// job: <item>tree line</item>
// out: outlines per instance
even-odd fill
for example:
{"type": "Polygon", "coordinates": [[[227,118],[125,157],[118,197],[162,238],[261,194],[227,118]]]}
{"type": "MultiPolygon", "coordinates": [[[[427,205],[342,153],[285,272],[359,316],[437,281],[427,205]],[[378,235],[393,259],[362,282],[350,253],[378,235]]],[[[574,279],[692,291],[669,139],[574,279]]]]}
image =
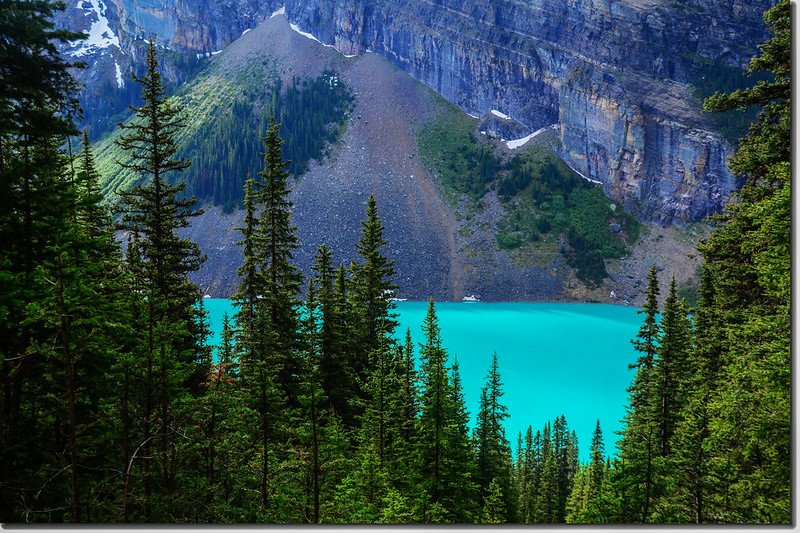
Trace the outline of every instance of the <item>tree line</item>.
{"type": "Polygon", "coordinates": [[[580,464],[577,437],[562,416],[517,438],[515,454],[503,428],[507,412],[497,354],[492,357],[483,387],[474,429],[470,432],[458,364],[445,351],[434,303],[430,300],[419,346],[408,331],[397,341],[392,262],[382,253],[384,229],[373,197],[368,200],[355,263],[334,265],[329,247],[318,248],[311,275],[305,280],[292,256],[299,245],[291,218],[289,163],[283,158],[279,124],[270,121],[265,132],[262,170],[246,178],[235,316],[225,316],[220,344],[213,354],[199,289],[187,278],[204,260],[198,246],[179,234],[199,212],[176,175],[188,168],[174,140],[182,125],[181,114],[167,98],[152,42],[140,83],[143,100],[117,142],[143,184],[121,194],[116,217],[103,201],[87,136],[74,148],[75,84],[52,42],[80,37],[52,27],[53,2],[40,0],[0,5],[0,28],[10,44],[0,48],[0,66],[13,74],[0,89],[0,202],[0,349],[2,353],[2,431],[0,435],[0,518],[3,522],[428,523],[636,523],[786,523],[790,521],[790,371],[789,6],[783,1],[765,15],[776,32],[750,67],[774,71],[774,80],[708,100],[708,108],[723,109],[758,103],[765,109],[741,143],[732,167],[749,180],[701,250],[705,258],[699,304],[691,310],[679,297],[673,281],[661,307],[656,269],[651,271],[641,328],[633,344],[639,353],[624,428],[616,455],[607,455],[599,422],[592,439],[590,461],[580,464]],[[123,234],[124,252],[114,236],[123,234]]]}

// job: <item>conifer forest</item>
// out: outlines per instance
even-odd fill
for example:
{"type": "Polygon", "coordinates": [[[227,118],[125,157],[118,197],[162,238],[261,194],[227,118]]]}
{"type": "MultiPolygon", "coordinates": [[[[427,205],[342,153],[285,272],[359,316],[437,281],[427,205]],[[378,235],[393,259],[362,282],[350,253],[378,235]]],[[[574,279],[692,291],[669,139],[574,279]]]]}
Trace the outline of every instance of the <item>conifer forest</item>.
{"type": "MultiPolygon", "coordinates": [[[[345,115],[352,97],[325,77],[272,88],[272,105],[230,108],[230,139],[205,135],[188,148],[179,144],[186,109],[171,99],[155,44],[148,43],[145,70],[127,80],[142,96],[114,133],[121,168],[132,185],[108,195],[87,132],[78,130],[77,65],[59,53],[56,44],[86,38],[55,26],[53,16],[65,6],[55,0],[0,0],[0,523],[422,524],[788,524],[792,522],[791,313],[791,29],[789,0],[781,0],[763,15],[770,34],[748,66],[760,74],[755,85],[705,98],[706,113],[758,111],[727,163],[742,185],[696,250],[703,264],[696,301],[687,301],[673,278],[664,295],[655,264],[650,271],[639,331],[631,341],[636,352],[622,430],[614,448],[599,420],[590,442],[581,442],[555,403],[552,420],[519,435],[507,434],[502,354],[488,354],[479,407],[471,424],[458,360],[449,355],[433,297],[429,301],[422,331],[401,331],[397,322],[395,264],[387,254],[387,228],[396,221],[381,218],[381,204],[371,195],[365,204],[353,263],[337,263],[328,244],[316,249],[310,276],[296,264],[298,239],[290,196],[294,178],[336,138],[327,125],[345,115]],[[204,263],[206,253],[183,232],[211,199],[229,210],[240,205],[244,213],[236,244],[244,259],[236,274],[235,312],[225,317],[220,342],[211,346],[202,289],[188,277],[204,263]],[[246,160],[230,160],[225,151],[238,141],[236,122],[244,129],[259,128],[260,146],[246,146],[246,160]],[[196,172],[189,154],[220,170],[212,176],[196,172]]],[[[530,180],[518,171],[506,183],[509,190],[530,180]]],[[[601,281],[605,272],[600,255],[598,273],[585,275],[601,281]]]]}

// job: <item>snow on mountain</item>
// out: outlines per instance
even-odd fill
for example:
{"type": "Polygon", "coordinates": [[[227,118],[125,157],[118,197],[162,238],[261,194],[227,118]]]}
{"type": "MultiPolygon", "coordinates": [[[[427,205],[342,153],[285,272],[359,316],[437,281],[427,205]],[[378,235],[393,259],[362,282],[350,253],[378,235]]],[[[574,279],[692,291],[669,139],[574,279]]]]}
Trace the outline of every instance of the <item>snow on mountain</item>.
{"type": "Polygon", "coordinates": [[[557,125],[551,125],[540,129],[534,132],[529,135],[519,139],[511,140],[507,141],[506,144],[509,149],[516,149],[521,147],[528,143],[528,142],[546,131],[550,129],[557,129],[557,125]]]}
{"type": "Polygon", "coordinates": [[[75,57],[80,57],[93,52],[113,46],[120,47],[120,43],[118,37],[109,25],[106,15],[107,7],[102,0],[78,0],[78,7],[83,9],[86,17],[91,19],[91,25],[88,31],[88,38],[84,41],[74,41],[78,48],[68,53],[75,57]]]}

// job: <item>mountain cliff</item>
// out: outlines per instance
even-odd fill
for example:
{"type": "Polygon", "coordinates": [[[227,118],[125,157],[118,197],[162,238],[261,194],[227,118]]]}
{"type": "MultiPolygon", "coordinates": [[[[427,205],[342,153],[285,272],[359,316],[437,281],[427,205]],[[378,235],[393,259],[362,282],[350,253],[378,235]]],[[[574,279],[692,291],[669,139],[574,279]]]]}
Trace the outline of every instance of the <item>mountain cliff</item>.
{"type": "MultiPolygon", "coordinates": [[[[705,75],[708,65],[736,69],[743,68],[765,36],[761,15],[772,0],[529,0],[391,0],[287,0],[284,7],[287,19],[348,56],[370,51],[381,55],[469,113],[481,115],[496,108],[529,132],[555,124],[559,130],[560,154],[569,165],[589,179],[599,181],[610,196],[640,218],[665,224],[693,222],[721,209],[735,183],[724,163],[731,149],[708,118],[700,113],[700,100],[694,96],[693,83],[705,75]]],[[[143,38],[154,37],[165,49],[169,80],[181,84],[202,62],[266,18],[281,5],[275,0],[228,0],[222,3],[203,0],[80,0],[65,13],[65,23],[76,29],[109,29],[108,38],[98,46],[77,48],[96,67],[83,75],[89,83],[83,96],[92,117],[99,114],[110,117],[133,98],[115,73],[137,67],[143,38]],[[104,90],[115,98],[98,98],[98,80],[105,80],[104,90]]]]}
{"type": "Polygon", "coordinates": [[[304,248],[297,253],[300,266],[307,271],[314,246],[325,241],[350,261],[366,196],[375,193],[388,228],[403,298],[459,299],[474,292],[489,300],[590,300],[639,303],[643,278],[654,261],[685,285],[695,277],[696,260],[685,257],[706,230],[691,223],[721,209],[735,184],[724,165],[731,148],[719,123],[700,113],[700,95],[742,80],[741,69],[763,36],[758,6],[725,2],[713,11],[700,0],[663,5],[641,1],[573,2],[420,2],[289,1],[285,4],[236,0],[221,5],[203,0],[147,1],[82,0],[63,13],[61,24],[89,33],[89,40],[64,47],[64,53],[86,61],[90,67],[78,73],[86,85],[81,96],[109,192],[129,181],[119,170],[109,131],[127,116],[126,105],[136,102],[138,89],[127,73],[139,70],[145,40],[154,39],[171,93],[192,113],[187,153],[194,160],[189,189],[214,205],[188,230],[210,258],[195,280],[216,297],[230,295],[240,257],[234,243],[241,212],[235,210],[237,199],[218,192],[231,191],[257,158],[243,158],[238,144],[257,156],[259,119],[263,122],[277,77],[287,86],[296,79],[340,79],[353,94],[355,107],[341,126],[342,136],[312,160],[294,186],[295,216],[304,248]],[[594,186],[569,193],[579,175],[602,186],[611,202],[594,186]],[[229,124],[252,114],[252,125],[237,129],[229,124]],[[637,231],[626,211],[649,223],[637,231]],[[426,86],[474,117],[456,111],[426,86]],[[228,166],[215,165],[216,157],[228,158],[228,166]]]}
{"type": "Polygon", "coordinates": [[[743,67],[763,37],[761,15],[769,3],[765,1],[653,0],[458,0],[326,1],[287,3],[287,17],[347,54],[371,50],[385,57],[467,111],[479,115],[496,108],[531,130],[558,123],[562,156],[574,169],[590,179],[600,181],[609,195],[642,218],[667,224],[701,219],[722,207],[734,183],[724,164],[731,149],[700,111],[700,102],[691,95],[691,83],[698,74],[697,62],[743,67]]]}

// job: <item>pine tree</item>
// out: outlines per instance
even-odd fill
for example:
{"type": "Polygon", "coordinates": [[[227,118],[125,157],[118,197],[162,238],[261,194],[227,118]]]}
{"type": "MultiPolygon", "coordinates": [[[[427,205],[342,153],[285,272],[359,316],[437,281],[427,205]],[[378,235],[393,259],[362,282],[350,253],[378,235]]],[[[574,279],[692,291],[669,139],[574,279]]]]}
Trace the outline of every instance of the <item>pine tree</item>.
{"type": "Polygon", "coordinates": [[[263,292],[264,303],[273,336],[272,358],[274,364],[280,367],[278,381],[290,406],[297,405],[298,379],[301,367],[297,354],[299,320],[298,313],[299,302],[298,297],[302,282],[302,275],[294,262],[293,253],[298,246],[295,226],[291,222],[292,201],[288,199],[291,189],[288,181],[289,175],[286,171],[289,162],[283,160],[281,149],[284,141],[279,136],[279,125],[271,120],[264,139],[264,168],[259,173],[261,181],[257,183],[257,204],[261,209],[258,230],[262,250],[256,250],[257,257],[262,260],[263,292]]]}
{"type": "Polygon", "coordinates": [[[683,307],[678,299],[675,279],[673,276],[664,306],[664,311],[660,325],[661,333],[657,350],[658,356],[655,366],[655,373],[657,381],[657,396],[660,445],[660,456],[665,457],[670,454],[669,443],[678,420],[678,413],[682,406],[684,384],[691,372],[688,363],[688,352],[690,348],[690,325],[683,307]]]}
{"type": "Polygon", "coordinates": [[[431,298],[423,327],[426,339],[421,351],[422,365],[421,375],[422,389],[420,401],[420,416],[417,429],[418,469],[421,482],[420,487],[424,492],[427,499],[423,515],[426,522],[438,516],[451,522],[462,523],[471,521],[472,517],[470,506],[474,499],[475,486],[472,477],[475,459],[467,455],[470,445],[464,418],[465,412],[459,384],[457,389],[453,387],[446,370],[447,354],[442,346],[441,335],[433,301],[431,298]]]}
{"type": "Polygon", "coordinates": [[[377,453],[373,447],[367,446],[361,452],[354,469],[344,479],[337,487],[334,498],[326,513],[334,523],[364,524],[377,523],[383,514],[384,501],[389,495],[389,487],[385,472],[380,468],[377,453]]]}
{"type": "Polygon", "coordinates": [[[254,194],[255,182],[249,174],[245,182],[243,227],[237,229],[242,235],[242,239],[235,244],[242,247],[243,262],[237,271],[239,282],[237,289],[232,298],[237,305],[236,321],[241,329],[238,336],[240,349],[251,353],[255,348],[253,344],[256,338],[255,325],[256,308],[260,296],[263,297],[264,286],[260,268],[263,261],[260,255],[262,245],[258,231],[257,212],[257,199],[254,194]]]}
{"type": "Polygon", "coordinates": [[[133,76],[142,86],[143,105],[134,110],[134,118],[129,124],[120,124],[123,132],[116,142],[130,157],[122,166],[140,175],[146,182],[128,192],[122,192],[122,228],[135,233],[139,239],[136,244],[140,259],[136,274],[142,277],[142,285],[146,299],[146,348],[142,364],[146,367],[144,422],[140,443],[144,465],[144,520],[150,520],[150,494],[154,482],[159,492],[166,494],[176,489],[176,441],[178,432],[175,407],[182,393],[198,384],[188,383],[193,373],[199,330],[199,288],[187,279],[188,273],[197,270],[204,259],[195,243],[178,235],[178,230],[187,227],[190,219],[201,212],[193,209],[194,198],[178,199],[179,194],[185,189],[185,183],[170,185],[166,180],[168,174],[186,169],[190,162],[175,157],[177,150],[175,136],[183,125],[179,114],[166,97],[156,57],[155,44],[149,43],[146,74],[142,77],[133,76]],[[158,454],[154,453],[150,443],[154,438],[159,444],[158,454]],[[160,471],[154,478],[152,463],[160,471]]]}
{"type": "Polygon", "coordinates": [[[655,479],[655,461],[661,449],[659,418],[660,405],[656,402],[658,385],[654,365],[657,353],[660,330],[657,319],[658,307],[657,297],[659,293],[657,271],[654,264],[649,275],[645,304],[640,312],[644,314],[643,323],[636,338],[633,342],[634,346],[641,354],[635,366],[636,374],[629,390],[630,397],[624,432],[618,444],[620,459],[620,468],[615,470],[615,485],[622,496],[623,507],[618,521],[627,522],[643,522],[649,519],[656,494],[655,479]]]}
{"type": "Polygon", "coordinates": [[[481,522],[485,524],[500,524],[506,522],[506,506],[503,495],[501,485],[496,479],[493,479],[489,485],[487,494],[484,500],[481,518],[481,522]]]}
{"type": "Polygon", "coordinates": [[[469,434],[469,421],[470,417],[466,407],[461,377],[457,357],[451,368],[453,421],[449,425],[453,433],[446,438],[451,445],[445,458],[446,469],[450,470],[451,484],[447,494],[447,499],[442,502],[446,508],[451,510],[452,515],[457,522],[465,522],[474,519],[479,511],[478,492],[479,486],[474,482],[476,475],[474,450],[469,434]]]}
{"type": "Polygon", "coordinates": [[[384,228],[378,216],[375,198],[370,195],[367,205],[366,220],[361,222],[361,236],[356,246],[362,262],[353,264],[353,285],[351,299],[355,309],[358,322],[359,342],[359,350],[355,353],[356,359],[352,361],[351,366],[356,372],[357,378],[362,378],[361,370],[367,367],[366,358],[371,351],[378,348],[386,336],[391,335],[396,325],[396,321],[392,312],[394,305],[391,300],[397,287],[391,282],[394,275],[394,263],[383,255],[381,249],[387,242],[383,236],[384,228]]]}
{"type": "Polygon", "coordinates": [[[710,462],[720,467],[714,477],[725,489],[709,499],[715,503],[713,512],[705,514],[707,521],[738,521],[758,523],[788,523],[790,519],[791,374],[790,369],[791,243],[791,18],[789,1],[782,0],[764,14],[773,36],[760,47],[760,54],[750,62],[749,71],[770,71],[771,78],[728,95],[716,94],[705,102],[705,109],[712,111],[747,108],[756,104],[764,108],[730,161],[731,170],[747,182],[737,194],[739,201],[730,204],[706,243],[699,247],[704,257],[704,268],[712,271],[715,288],[714,310],[721,326],[721,369],[717,389],[709,405],[710,433],[703,447],[711,452],[710,462]]]}
{"type": "Polygon", "coordinates": [[[48,400],[54,395],[63,396],[52,389],[54,384],[63,382],[63,373],[49,362],[47,354],[55,338],[49,324],[42,323],[41,304],[46,297],[52,301],[53,276],[42,272],[41,266],[64,259],[61,234],[75,217],[73,206],[79,201],[64,175],[65,158],[60,147],[76,131],[72,120],[76,112],[76,85],[69,72],[71,66],[58,51],[58,44],[82,38],[82,34],[54,29],[53,16],[65,7],[61,3],[43,0],[34,2],[4,2],[0,10],[0,33],[3,37],[0,65],[3,81],[0,88],[0,296],[0,352],[2,356],[0,410],[0,521],[21,520],[26,512],[36,520],[41,520],[40,508],[63,507],[62,495],[74,492],[63,486],[54,499],[50,499],[51,483],[46,482],[54,472],[43,471],[57,448],[52,440],[61,429],[53,425],[52,414],[61,408],[48,400]],[[34,502],[25,496],[29,491],[44,486],[38,501],[34,502]]]}
{"type": "Polygon", "coordinates": [[[245,183],[245,194],[243,227],[238,228],[243,238],[236,243],[243,249],[243,264],[238,268],[239,285],[233,297],[237,307],[236,320],[237,324],[236,341],[244,405],[257,414],[257,423],[247,427],[251,433],[250,437],[254,443],[258,443],[260,472],[257,484],[262,510],[269,506],[271,488],[270,483],[271,472],[270,459],[277,438],[276,427],[283,410],[285,398],[277,386],[277,366],[273,353],[275,346],[275,335],[265,297],[266,282],[262,268],[265,255],[265,245],[257,214],[260,204],[259,194],[255,190],[258,184],[249,176],[245,183]]]}
{"type": "Polygon", "coordinates": [[[336,288],[337,274],[333,266],[332,251],[323,243],[317,250],[312,267],[316,281],[319,285],[319,296],[321,316],[321,336],[320,377],[323,389],[337,415],[350,422],[355,410],[349,405],[356,389],[353,377],[353,370],[349,367],[347,326],[344,307],[346,299],[341,297],[336,288]]]}
{"type": "Polygon", "coordinates": [[[510,444],[506,438],[503,426],[504,421],[508,418],[508,409],[500,402],[503,394],[501,380],[499,372],[497,354],[493,353],[491,365],[481,392],[481,398],[479,411],[473,439],[476,445],[476,475],[475,479],[480,489],[480,497],[482,505],[489,492],[489,486],[494,480],[504,489],[505,495],[503,516],[513,521],[515,517],[515,507],[511,491],[511,455],[510,444]]]}
{"type": "Polygon", "coordinates": [[[554,523],[558,521],[557,511],[558,507],[558,470],[557,459],[559,455],[550,423],[546,423],[542,432],[542,446],[540,479],[538,484],[536,497],[537,501],[535,523],[554,523]]]}
{"type": "Polygon", "coordinates": [[[529,425],[524,436],[524,446],[520,443],[517,459],[519,466],[517,469],[517,486],[518,502],[517,506],[518,512],[518,521],[522,523],[530,523],[534,520],[535,506],[535,502],[536,464],[537,460],[532,429],[529,425]]]}
{"type": "Polygon", "coordinates": [[[606,459],[604,453],[604,447],[602,430],[598,419],[593,436],[591,448],[591,457],[588,471],[587,488],[588,486],[587,497],[588,500],[593,500],[599,496],[605,478],[606,470],[606,459]]]}
{"type": "Polygon", "coordinates": [[[719,321],[716,316],[715,305],[715,290],[709,269],[704,268],[701,277],[698,305],[695,314],[695,341],[692,352],[694,374],[690,378],[687,384],[687,400],[680,414],[680,419],[670,446],[674,451],[675,491],[671,498],[680,521],[691,521],[698,524],[705,523],[706,516],[716,514],[715,495],[723,491],[725,480],[717,477],[709,451],[704,448],[710,433],[709,405],[716,392],[721,366],[720,356],[722,340],[719,321]]]}

